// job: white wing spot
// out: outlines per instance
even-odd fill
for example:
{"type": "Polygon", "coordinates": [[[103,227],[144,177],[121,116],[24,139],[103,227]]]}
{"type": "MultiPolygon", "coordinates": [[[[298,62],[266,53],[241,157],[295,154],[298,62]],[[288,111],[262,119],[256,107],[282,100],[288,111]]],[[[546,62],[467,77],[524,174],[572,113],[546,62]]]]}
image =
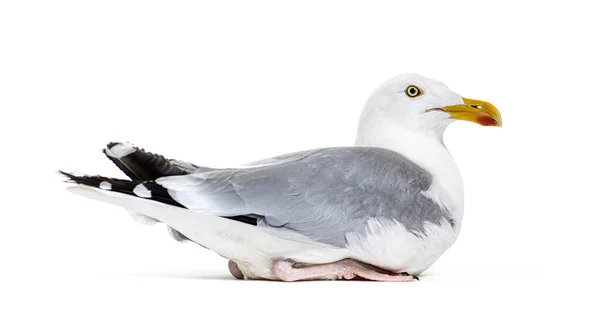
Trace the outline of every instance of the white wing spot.
{"type": "Polygon", "coordinates": [[[109,182],[104,181],[99,184],[99,188],[103,190],[111,190],[112,186],[109,182]]]}
{"type": "Polygon", "coordinates": [[[151,198],[151,191],[146,188],[143,184],[139,184],[134,188],[133,193],[139,197],[146,198],[151,198]]]}
{"type": "Polygon", "coordinates": [[[106,148],[105,150],[107,155],[116,158],[121,158],[126,156],[136,151],[136,149],[132,144],[128,143],[119,143],[114,146],[110,148],[106,148]]]}

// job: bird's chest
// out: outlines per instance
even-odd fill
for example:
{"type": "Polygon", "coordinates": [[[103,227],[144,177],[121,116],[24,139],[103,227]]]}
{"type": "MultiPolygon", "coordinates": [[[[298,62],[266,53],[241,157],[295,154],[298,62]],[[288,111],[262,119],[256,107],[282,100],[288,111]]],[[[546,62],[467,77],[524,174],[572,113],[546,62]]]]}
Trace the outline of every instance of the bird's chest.
{"type": "Polygon", "coordinates": [[[351,252],[355,259],[395,272],[407,272],[413,274],[421,273],[432,265],[455,240],[458,234],[459,228],[444,220],[439,224],[426,223],[424,233],[412,233],[406,230],[403,225],[396,222],[371,220],[365,233],[353,233],[348,235],[347,249],[351,252]]]}

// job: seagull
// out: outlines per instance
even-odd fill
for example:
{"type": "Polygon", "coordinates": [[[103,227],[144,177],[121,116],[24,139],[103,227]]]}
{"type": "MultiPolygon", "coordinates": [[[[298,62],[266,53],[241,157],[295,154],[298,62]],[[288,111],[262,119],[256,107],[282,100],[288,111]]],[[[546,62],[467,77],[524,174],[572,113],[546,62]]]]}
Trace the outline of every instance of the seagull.
{"type": "Polygon", "coordinates": [[[182,242],[194,242],[229,259],[229,269],[234,278],[288,281],[311,280],[363,280],[405,282],[417,280],[456,240],[462,224],[464,204],[462,179],[456,164],[443,143],[444,130],[455,120],[463,120],[486,126],[502,126],[501,114],[493,105],[485,101],[463,98],[438,81],[414,74],[402,74],[383,83],[368,99],[362,111],[354,146],[322,148],[291,153],[232,168],[214,168],[199,166],[148,152],[129,143],[109,143],[103,152],[129,179],[73,174],[61,171],[70,184],[68,188],[71,192],[123,207],[138,221],[145,224],[164,223],[171,237],[182,242]]]}

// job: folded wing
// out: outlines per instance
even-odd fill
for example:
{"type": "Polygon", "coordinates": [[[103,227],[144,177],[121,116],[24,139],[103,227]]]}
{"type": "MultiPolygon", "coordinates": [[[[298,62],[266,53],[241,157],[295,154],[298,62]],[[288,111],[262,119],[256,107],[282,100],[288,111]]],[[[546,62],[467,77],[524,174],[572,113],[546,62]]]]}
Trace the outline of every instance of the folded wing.
{"type": "Polygon", "coordinates": [[[338,147],[298,152],[251,164],[247,167],[213,170],[184,175],[159,178],[155,181],[165,188],[173,199],[189,209],[226,217],[244,215],[257,215],[259,224],[270,228],[293,231],[320,242],[343,247],[347,232],[362,231],[370,218],[383,218],[400,222],[410,231],[423,232],[425,221],[439,224],[442,219],[449,219],[448,213],[421,192],[428,191],[431,184],[431,177],[429,173],[401,155],[390,150],[370,147],[338,147]]]}

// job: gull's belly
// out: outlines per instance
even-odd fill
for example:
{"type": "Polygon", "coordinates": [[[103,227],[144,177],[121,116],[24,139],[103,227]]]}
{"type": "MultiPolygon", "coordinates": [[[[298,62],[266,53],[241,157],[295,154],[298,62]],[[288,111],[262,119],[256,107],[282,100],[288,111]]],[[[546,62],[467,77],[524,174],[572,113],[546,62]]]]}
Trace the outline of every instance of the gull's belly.
{"type": "Polygon", "coordinates": [[[346,247],[353,258],[391,271],[418,274],[430,267],[453,243],[458,235],[459,226],[452,226],[448,221],[443,220],[440,225],[427,222],[425,226],[425,233],[414,234],[406,230],[402,224],[394,221],[383,221],[372,219],[369,223],[365,233],[351,233],[347,235],[348,242],[346,247]]]}

